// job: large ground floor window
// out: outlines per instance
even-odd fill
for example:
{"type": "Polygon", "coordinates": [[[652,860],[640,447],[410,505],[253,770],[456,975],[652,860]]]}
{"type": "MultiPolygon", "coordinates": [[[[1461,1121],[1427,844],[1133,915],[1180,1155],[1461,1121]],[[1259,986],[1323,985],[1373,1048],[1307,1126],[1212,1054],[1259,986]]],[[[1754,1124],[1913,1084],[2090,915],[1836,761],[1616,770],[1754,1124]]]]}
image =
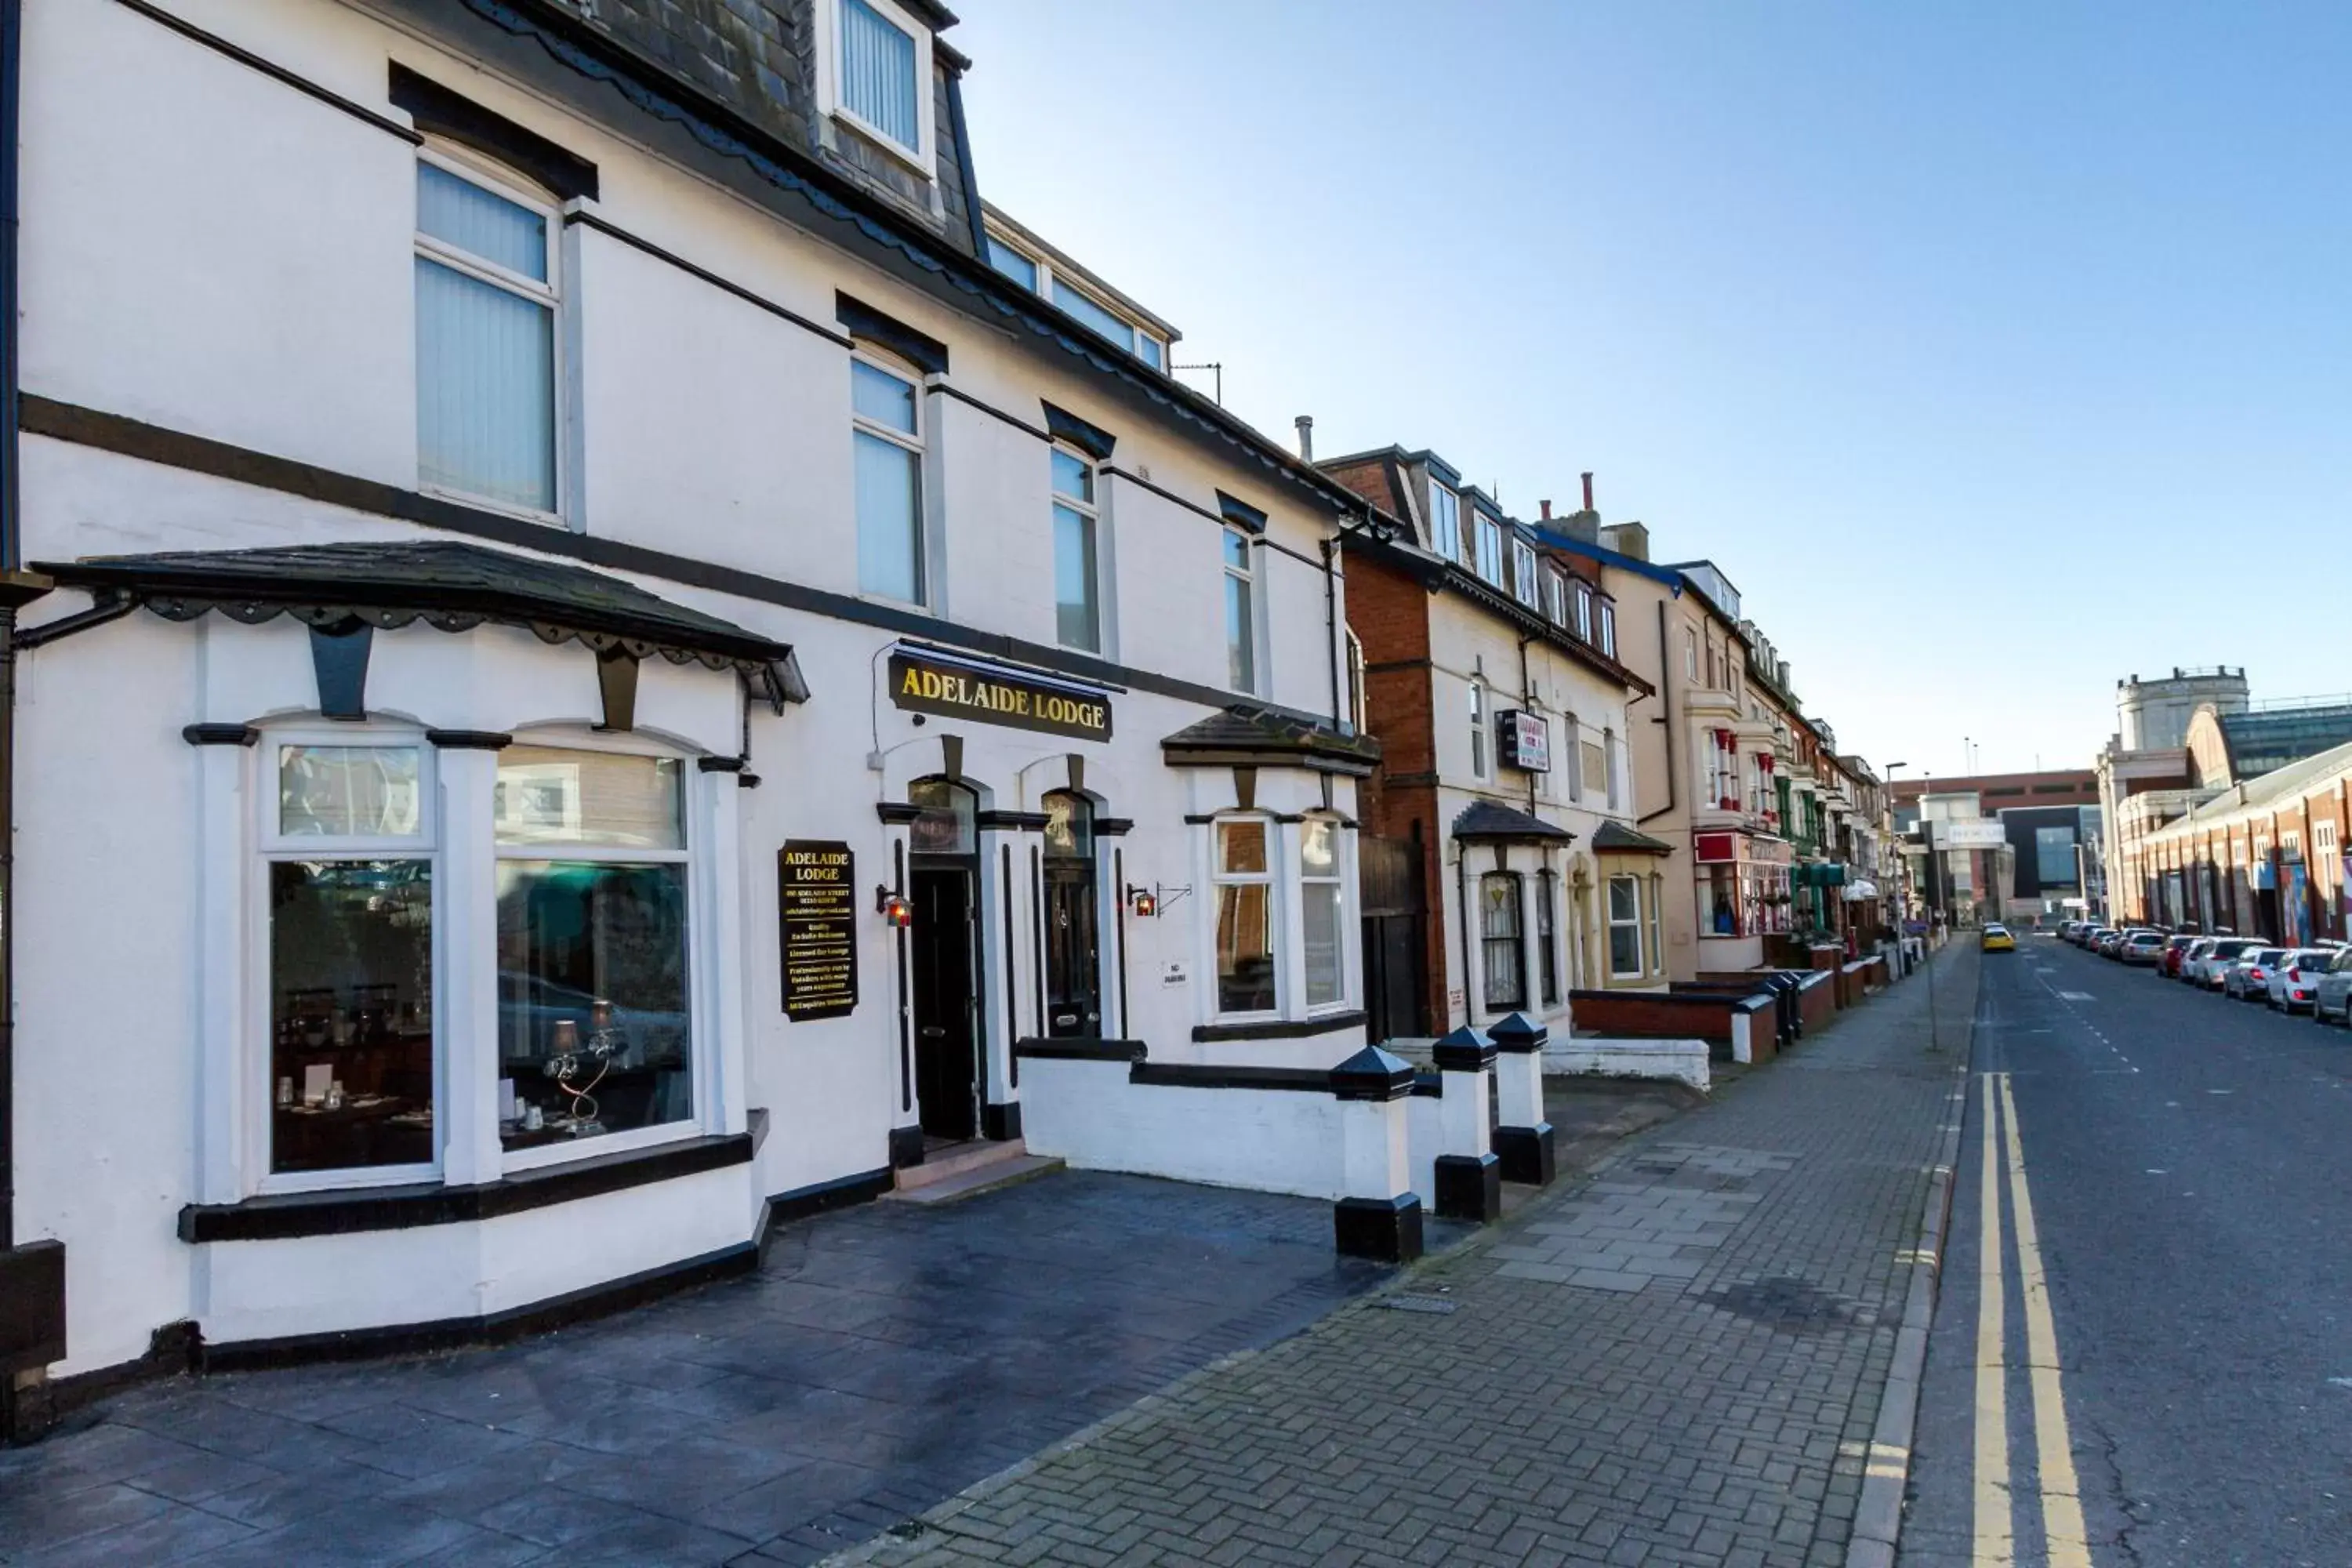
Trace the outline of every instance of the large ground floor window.
{"type": "Polygon", "coordinates": [[[1607,881],[1607,904],[1610,972],[1612,978],[1637,978],[1644,973],[1640,882],[1631,875],[1612,876],[1607,881]]]}
{"type": "Polygon", "coordinates": [[[500,752],[488,799],[452,797],[422,736],[336,737],[332,745],[288,733],[268,749],[278,799],[265,835],[270,1174],[294,1176],[433,1166],[440,1155],[440,1100],[485,1083],[494,1052],[500,1146],[512,1152],[693,1119],[688,876],[682,766],[677,758],[557,746],[509,745],[500,752]],[[443,966],[495,966],[496,1039],[473,1038],[441,1015],[443,966]],[[486,815],[488,832],[439,833],[445,812],[486,815]],[[464,847],[488,839],[496,860],[464,847]]]}

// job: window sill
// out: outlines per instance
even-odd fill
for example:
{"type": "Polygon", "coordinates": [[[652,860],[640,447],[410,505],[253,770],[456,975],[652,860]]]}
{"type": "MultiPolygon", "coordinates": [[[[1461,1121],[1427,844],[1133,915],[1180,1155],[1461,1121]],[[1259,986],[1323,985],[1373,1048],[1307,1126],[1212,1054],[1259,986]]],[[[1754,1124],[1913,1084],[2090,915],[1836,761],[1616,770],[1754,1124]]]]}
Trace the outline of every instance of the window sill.
{"type": "Polygon", "coordinates": [[[1326,1014],[1300,1020],[1276,1020],[1199,1026],[1191,1032],[1195,1042],[1300,1038],[1360,1026],[1367,1021],[1367,1014],[1359,1008],[1326,1014]]]}
{"type": "Polygon", "coordinates": [[[749,1132],[698,1137],[646,1150],[602,1154],[475,1185],[453,1186],[434,1184],[268,1194],[228,1205],[187,1205],[179,1213],[178,1232],[182,1241],[194,1243],[280,1240],[480,1221],[740,1164],[751,1161],[754,1139],[749,1132]]]}

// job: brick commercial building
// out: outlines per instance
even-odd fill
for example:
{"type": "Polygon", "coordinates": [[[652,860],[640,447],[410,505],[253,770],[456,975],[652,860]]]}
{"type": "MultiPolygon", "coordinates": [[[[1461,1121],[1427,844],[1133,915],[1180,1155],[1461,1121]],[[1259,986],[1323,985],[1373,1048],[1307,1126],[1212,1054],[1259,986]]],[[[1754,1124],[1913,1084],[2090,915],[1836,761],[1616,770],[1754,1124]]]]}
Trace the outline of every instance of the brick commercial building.
{"type": "Polygon", "coordinates": [[[2352,742],[2233,784],[2136,841],[2131,863],[2139,879],[2131,890],[2135,916],[2173,926],[2222,927],[2277,942],[2302,943],[2352,935],[2346,896],[2352,879],[2345,850],[2352,842],[2352,742]]]}
{"type": "Polygon", "coordinates": [[[1359,530],[1345,537],[1349,629],[1356,647],[1365,728],[1382,745],[1382,766],[1362,787],[1367,992],[1375,1038],[1424,1037],[1525,1011],[1564,1032],[1570,990],[1663,984],[1666,974],[1658,940],[1664,846],[1638,832],[1627,709],[1654,690],[1620,658],[1618,609],[1591,569],[1574,571],[1538,551],[1536,537],[1434,453],[1391,447],[1326,460],[1322,470],[1404,524],[1393,541],[1359,530]]]}

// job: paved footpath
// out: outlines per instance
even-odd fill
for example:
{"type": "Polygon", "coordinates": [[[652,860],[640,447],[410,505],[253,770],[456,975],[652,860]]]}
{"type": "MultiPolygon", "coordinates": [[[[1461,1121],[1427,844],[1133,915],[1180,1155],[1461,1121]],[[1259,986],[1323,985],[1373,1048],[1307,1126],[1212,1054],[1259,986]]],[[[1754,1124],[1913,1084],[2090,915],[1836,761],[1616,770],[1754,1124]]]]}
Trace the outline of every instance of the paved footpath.
{"type": "Polygon", "coordinates": [[[835,1562],[886,1564],[1685,1564],[1718,1568],[1830,1568],[1843,1563],[1912,1271],[1921,1217],[1967,1054],[1979,960],[1973,949],[1947,951],[1936,963],[1941,1052],[1928,1050],[1927,986],[1916,975],[1837,1021],[1704,1107],[1622,1146],[1581,1182],[1562,1183],[1479,1238],[1278,1345],[1223,1360],[835,1562]]]}

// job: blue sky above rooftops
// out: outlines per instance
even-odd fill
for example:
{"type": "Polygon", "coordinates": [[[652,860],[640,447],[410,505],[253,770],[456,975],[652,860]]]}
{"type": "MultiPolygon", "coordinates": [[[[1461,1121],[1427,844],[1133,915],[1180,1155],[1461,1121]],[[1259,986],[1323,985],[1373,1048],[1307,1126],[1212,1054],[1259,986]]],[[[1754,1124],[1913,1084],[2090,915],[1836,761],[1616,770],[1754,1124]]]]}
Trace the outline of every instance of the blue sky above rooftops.
{"type": "Polygon", "coordinates": [[[1603,521],[1644,521],[1660,559],[1717,561],[1845,749],[1948,775],[1964,771],[1963,735],[1984,770],[2083,764],[2110,731],[2116,679],[2172,665],[2244,664],[2259,698],[2349,689],[2338,578],[2352,483],[2352,216],[2336,166],[2352,133],[2352,8],[2332,5],[2048,5],[1393,4],[1387,0],[971,0],[951,38],[976,60],[967,90],[980,184],[990,199],[1184,330],[1177,362],[1223,361],[1226,405],[1279,438],[1309,412],[1320,451],[1433,447],[1520,519],[1575,506],[1579,470],[1593,468],[1603,521]]]}

